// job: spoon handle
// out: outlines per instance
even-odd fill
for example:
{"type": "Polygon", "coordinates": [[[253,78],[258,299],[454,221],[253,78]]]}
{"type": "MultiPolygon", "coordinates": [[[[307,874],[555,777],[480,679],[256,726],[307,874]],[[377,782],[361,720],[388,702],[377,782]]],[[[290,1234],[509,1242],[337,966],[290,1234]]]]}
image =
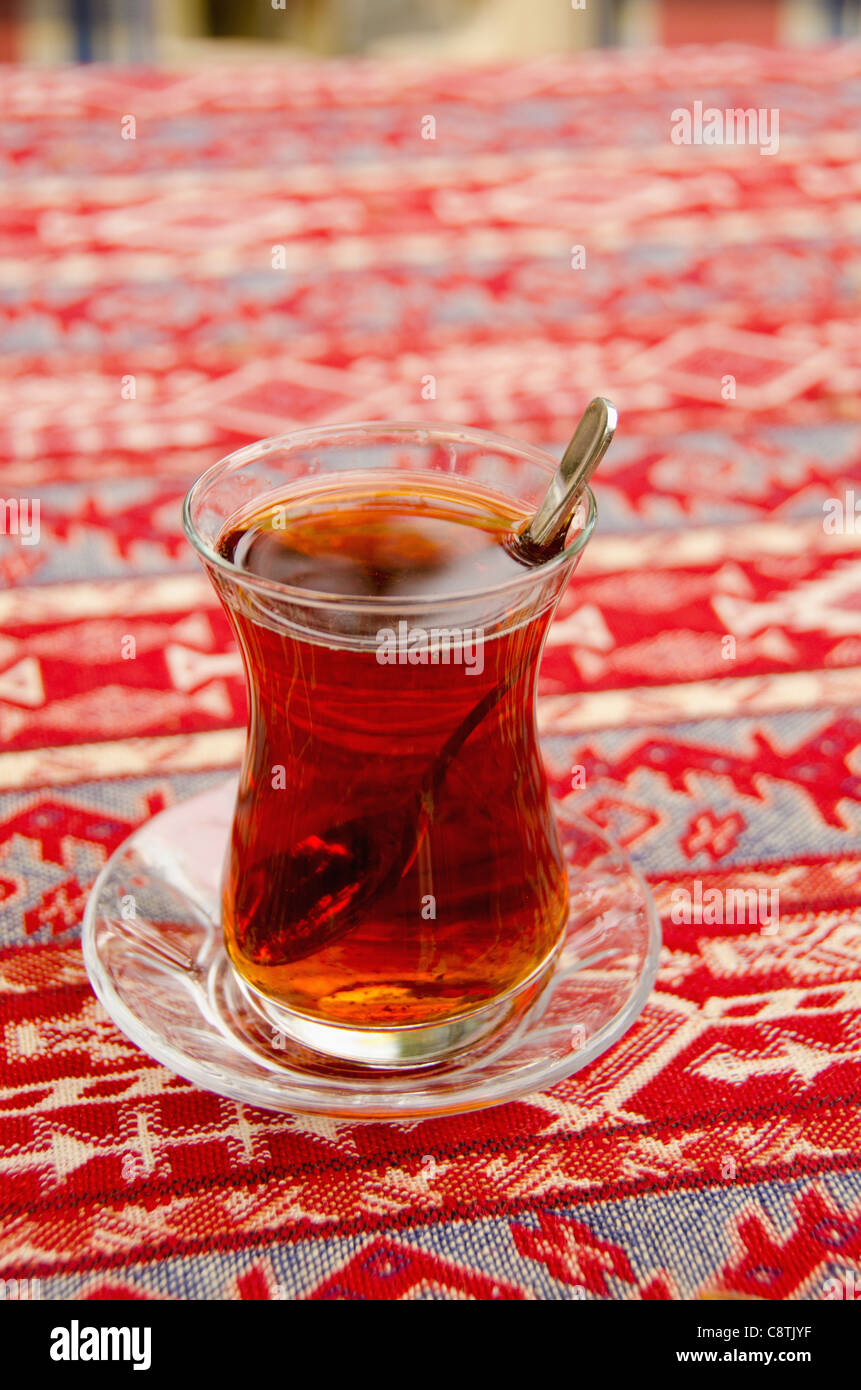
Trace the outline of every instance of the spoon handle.
{"type": "Polygon", "coordinates": [[[587,406],[568,445],[541,503],[528,525],[519,535],[518,541],[532,553],[551,552],[565,536],[586,485],[609,447],[616,428],[618,417],[616,409],[610,401],[597,396],[587,406]]]}

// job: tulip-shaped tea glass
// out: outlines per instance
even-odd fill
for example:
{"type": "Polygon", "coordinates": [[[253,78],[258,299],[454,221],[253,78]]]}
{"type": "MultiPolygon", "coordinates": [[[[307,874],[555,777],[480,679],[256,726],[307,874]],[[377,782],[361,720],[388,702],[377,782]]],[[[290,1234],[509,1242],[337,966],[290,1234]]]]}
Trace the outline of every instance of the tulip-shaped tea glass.
{"type": "Polygon", "coordinates": [[[556,463],[541,451],[481,431],[411,423],[374,422],[298,431],[250,446],[215,465],[189,490],[184,522],[230,620],[242,655],[248,692],[248,732],[221,892],[225,945],[241,988],[277,1031],[323,1053],[379,1067],[426,1065],[472,1042],[528,1007],[552,969],[568,917],[568,877],[536,735],[536,685],[541,652],[554,609],[596,522],[594,497],[588,491],[564,549],[529,567],[512,559],[503,541],[531,516],[546,489],[556,463]]]}

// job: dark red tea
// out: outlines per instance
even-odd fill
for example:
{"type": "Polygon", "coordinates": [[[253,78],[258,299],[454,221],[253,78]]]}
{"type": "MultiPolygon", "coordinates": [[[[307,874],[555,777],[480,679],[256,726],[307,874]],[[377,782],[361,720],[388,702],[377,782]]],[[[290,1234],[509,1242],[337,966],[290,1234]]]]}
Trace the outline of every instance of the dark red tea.
{"type": "Polygon", "coordinates": [[[219,543],[221,555],[248,573],[292,588],[264,595],[251,584],[220,585],[248,671],[250,728],[223,896],[227,950],[244,979],[272,1000],[313,1019],[368,1028],[437,1023],[486,1004],[527,981],[554,952],[567,912],[567,882],[534,726],[534,689],[540,651],[553,606],[495,602],[488,625],[474,627],[469,619],[488,611],[478,596],[524,574],[502,542],[525,518],[509,501],[454,479],[429,482],[398,474],[283,497],[226,528],[219,543]]]}

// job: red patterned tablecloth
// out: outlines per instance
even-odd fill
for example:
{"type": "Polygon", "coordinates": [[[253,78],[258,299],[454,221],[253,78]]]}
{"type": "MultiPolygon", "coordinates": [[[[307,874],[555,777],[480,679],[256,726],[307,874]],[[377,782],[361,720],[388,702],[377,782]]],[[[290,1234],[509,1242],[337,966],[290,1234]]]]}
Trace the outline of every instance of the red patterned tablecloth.
{"type": "Polygon", "coordinates": [[[0,1276],[41,1279],[41,1297],[233,1298],[320,1297],[689,1298],[720,1288],[775,1298],[820,1298],[861,1264],[861,920],[861,589],[859,145],[861,50],[848,47],[807,53],[728,49],[593,55],[482,71],[344,64],[216,68],[192,72],[6,71],[0,84],[0,490],[8,532],[11,500],[40,504],[40,537],[0,536],[0,985],[0,1276]],[[554,1089],[483,1113],[418,1123],[364,1125],[263,1113],[199,1091],[138,1051],[105,1016],[83,973],[79,925],[89,885],[110,852],[145,818],[225,776],[242,749],[244,690],[225,620],[180,531],[179,499],[195,474],[243,441],[311,422],[394,416],[466,422],[560,448],[576,411],[595,392],[618,402],[623,427],[601,473],[601,529],[573,583],[543,666],[540,712],[554,780],[587,769],[575,803],[626,845],[649,880],[664,918],[664,950],[656,989],[636,1027],[604,1057],[554,1089]],[[779,110],[780,149],[673,144],[670,113],[694,104],[779,110]],[[674,919],[675,893],[750,888],[779,891],[779,927],[674,919]],[[131,631],[137,659],[121,659],[131,631]]]}

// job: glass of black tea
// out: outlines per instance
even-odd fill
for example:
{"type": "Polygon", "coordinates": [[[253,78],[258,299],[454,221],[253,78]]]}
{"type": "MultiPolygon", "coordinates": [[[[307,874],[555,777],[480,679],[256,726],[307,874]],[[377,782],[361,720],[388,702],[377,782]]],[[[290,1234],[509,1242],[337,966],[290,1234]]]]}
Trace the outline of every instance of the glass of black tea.
{"type": "Polygon", "coordinates": [[[546,981],[562,941],[568,913],[568,878],[536,736],[536,684],[541,651],[557,602],[593,529],[597,512],[590,492],[561,552],[531,567],[514,558],[505,544],[535,511],[556,465],[552,456],[486,432],[432,424],[371,422],[299,431],[249,446],[212,467],[193,485],[185,501],[184,524],[227,613],[242,656],[248,691],[248,732],[222,889],[224,942],[239,985],[274,1031],[331,1056],[376,1067],[426,1066],[502,1026],[527,1008],[546,981]]]}

